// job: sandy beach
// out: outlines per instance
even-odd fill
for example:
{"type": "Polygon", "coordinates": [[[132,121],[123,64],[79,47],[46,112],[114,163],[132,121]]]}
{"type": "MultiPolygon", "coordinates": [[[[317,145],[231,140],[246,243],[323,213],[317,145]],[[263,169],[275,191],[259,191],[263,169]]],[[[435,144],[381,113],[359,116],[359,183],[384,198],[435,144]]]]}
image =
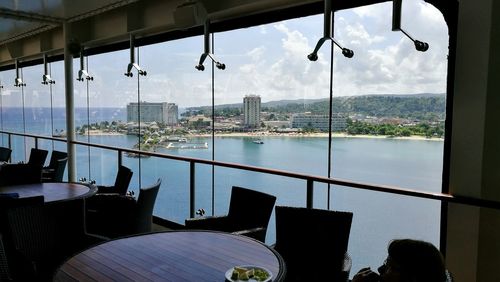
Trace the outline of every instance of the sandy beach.
{"type": "MultiPolygon", "coordinates": [[[[215,136],[218,137],[276,137],[284,137],[307,138],[315,137],[320,138],[327,138],[329,133],[309,133],[305,134],[301,133],[285,133],[263,132],[252,132],[248,133],[240,132],[234,133],[216,133],[215,136]]],[[[393,137],[389,136],[379,135],[351,135],[344,133],[333,133],[331,137],[338,138],[363,138],[390,139],[413,140],[440,141],[444,141],[444,138],[427,138],[424,136],[393,137]]],[[[187,135],[190,137],[211,137],[211,134],[194,134],[192,135],[187,135]]]]}
{"type": "MultiPolygon", "coordinates": [[[[218,137],[252,137],[256,138],[263,137],[282,137],[305,138],[327,138],[329,133],[287,133],[265,132],[234,132],[232,133],[216,133],[215,136],[218,137]]],[[[331,137],[338,138],[363,138],[390,139],[413,140],[438,141],[444,141],[444,138],[427,138],[423,136],[394,137],[390,136],[378,135],[351,135],[344,133],[333,133],[331,137]]],[[[97,130],[91,130],[88,135],[97,136],[109,136],[126,135],[118,132],[113,132],[97,130]]],[[[190,137],[194,138],[199,137],[208,138],[212,136],[212,134],[190,134],[182,137],[190,137]]]]}

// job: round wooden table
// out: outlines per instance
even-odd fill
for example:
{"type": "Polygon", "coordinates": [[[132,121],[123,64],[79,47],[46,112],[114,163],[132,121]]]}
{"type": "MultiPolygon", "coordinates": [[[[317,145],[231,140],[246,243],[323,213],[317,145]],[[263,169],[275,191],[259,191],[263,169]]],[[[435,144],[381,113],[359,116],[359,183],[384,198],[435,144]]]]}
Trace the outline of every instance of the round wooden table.
{"type": "Polygon", "coordinates": [[[226,271],[237,265],[253,265],[263,267],[272,272],[272,281],[283,281],[286,269],[283,259],[279,254],[266,245],[256,240],[244,236],[214,231],[171,231],[135,236],[109,241],[86,250],[72,257],[61,266],[54,277],[54,281],[216,281],[224,281],[226,271]]]}
{"type": "Polygon", "coordinates": [[[68,183],[65,182],[61,183],[47,183],[27,184],[11,186],[0,187],[0,193],[18,193],[20,198],[26,197],[30,197],[43,195],[45,203],[85,198],[92,196],[97,192],[97,188],[92,185],[87,185],[79,183],[68,183]]]}

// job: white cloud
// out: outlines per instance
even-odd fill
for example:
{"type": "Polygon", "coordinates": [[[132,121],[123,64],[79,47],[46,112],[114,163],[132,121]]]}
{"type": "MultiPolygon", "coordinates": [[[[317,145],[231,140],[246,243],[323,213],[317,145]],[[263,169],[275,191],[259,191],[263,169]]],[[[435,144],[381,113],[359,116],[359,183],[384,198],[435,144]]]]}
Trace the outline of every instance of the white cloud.
{"type": "Polygon", "coordinates": [[[266,47],[262,46],[258,46],[260,47],[255,48],[248,52],[247,51],[247,56],[248,56],[254,61],[259,61],[263,59],[263,56],[266,51],[266,47]]]}

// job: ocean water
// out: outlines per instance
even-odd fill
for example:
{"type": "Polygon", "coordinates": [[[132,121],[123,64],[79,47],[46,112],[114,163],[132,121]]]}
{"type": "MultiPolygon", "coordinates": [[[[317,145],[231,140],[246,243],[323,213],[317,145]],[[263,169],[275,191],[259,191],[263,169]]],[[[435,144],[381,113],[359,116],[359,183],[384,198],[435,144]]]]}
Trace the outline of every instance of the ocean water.
{"type": "MultiPolygon", "coordinates": [[[[314,204],[316,208],[327,208],[328,197],[333,210],[350,211],[354,213],[349,244],[349,252],[353,261],[351,276],[363,266],[375,268],[383,262],[389,241],[396,238],[414,238],[429,241],[438,246],[439,240],[440,202],[336,186],[331,186],[315,183],[314,204]]],[[[441,188],[443,142],[437,141],[355,138],[333,138],[331,177],[368,183],[439,192],[441,188]]],[[[191,139],[190,142],[208,142],[210,149],[182,150],[159,149],[159,152],[211,160],[213,154],[216,160],[324,176],[328,176],[328,138],[263,137],[264,144],[254,144],[252,138],[238,137],[216,137],[213,141],[208,138],[191,139]]],[[[236,185],[266,192],[278,196],[277,205],[306,206],[306,181],[198,164],[195,173],[196,181],[196,209],[203,208],[210,214],[224,214],[228,208],[231,186],[236,185]],[[214,199],[214,208],[212,211],[212,195],[214,199]]],[[[155,215],[181,223],[189,216],[189,163],[155,158],[142,159],[123,157],[124,164],[133,169],[134,175],[130,189],[138,192],[139,181],[143,187],[152,184],[159,178],[163,180],[154,210],[155,215]]],[[[60,109],[53,112],[54,126],[50,121],[49,109],[30,109],[24,111],[24,123],[22,109],[5,109],[1,117],[3,129],[23,132],[24,126],[29,133],[50,134],[52,128],[64,128],[64,112],[60,109]]],[[[77,175],[104,184],[113,184],[116,173],[117,153],[77,145],[77,175]]],[[[91,136],[90,142],[130,148],[138,141],[136,136],[91,136]]],[[[90,122],[124,120],[123,109],[92,109],[90,122]]],[[[33,140],[13,137],[13,161],[24,160],[28,154],[24,148],[32,146],[33,140]]],[[[65,143],[44,141],[39,144],[41,148],[65,150],[65,143]]],[[[266,242],[273,243],[275,239],[275,223],[273,214],[270,221],[266,242]]],[[[77,126],[87,122],[86,109],[77,109],[76,122],[77,126]]],[[[78,140],[87,140],[87,136],[78,136],[78,140]]],[[[6,138],[0,141],[5,144],[6,138]]]]}

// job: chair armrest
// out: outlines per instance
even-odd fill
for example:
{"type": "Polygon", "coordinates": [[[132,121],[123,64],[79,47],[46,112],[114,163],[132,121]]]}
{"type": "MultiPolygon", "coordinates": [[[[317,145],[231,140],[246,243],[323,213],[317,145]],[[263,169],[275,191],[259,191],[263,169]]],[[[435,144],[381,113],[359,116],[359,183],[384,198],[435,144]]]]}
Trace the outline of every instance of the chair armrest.
{"type": "Polygon", "coordinates": [[[229,219],[227,215],[222,216],[207,216],[195,218],[185,219],[185,225],[187,229],[200,229],[211,230],[224,231],[228,231],[229,225],[229,219]]]}
{"type": "Polygon", "coordinates": [[[232,232],[233,234],[242,235],[264,242],[266,240],[265,239],[267,228],[262,227],[258,227],[256,228],[249,229],[238,231],[232,232]]]}

